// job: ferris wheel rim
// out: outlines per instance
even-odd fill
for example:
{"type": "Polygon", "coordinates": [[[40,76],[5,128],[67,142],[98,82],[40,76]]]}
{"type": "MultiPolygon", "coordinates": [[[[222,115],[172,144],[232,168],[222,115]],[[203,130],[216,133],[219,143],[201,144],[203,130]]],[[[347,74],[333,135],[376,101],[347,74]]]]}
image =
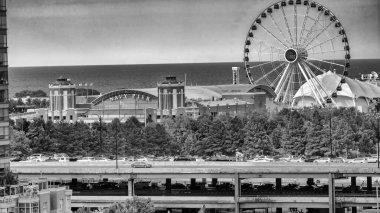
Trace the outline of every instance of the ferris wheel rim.
{"type": "MultiPolygon", "coordinates": [[[[314,48],[320,45],[321,51],[316,53],[314,51],[310,54],[323,54],[328,52],[322,51],[321,45],[324,43],[331,42],[332,48],[332,52],[340,51],[345,52],[345,57],[337,60],[344,60],[344,64],[332,64],[343,67],[342,79],[335,90],[326,95],[328,100],[335,96],[337,92],[341,90],[342,83],[345,83],[345,79],[348,75],[348,71],[350,66],[350,50],[347,35],[342,23],[330,9],[323,5],[315,1],[310,1],[306,0],[302,1],[296,0],[298,1],[288,0],[289,1],[280,0],[267,7],[258,14],[250,26],[250,27],[246,36],[244,48],[244,67],[248,79],[251,84],[255,84],[258,82],[251,75],[250,68],[251,70],[249,55],[249,49],[251,45],[250,41],[253,40],[253,35],[254,31],[260,29],[264,31],[275,40],[285,48],[281,49],[283,52],[286,64],[282,63],[268,72],[278,72],[277,69],[285,65],[286,66],[280,73],[282,76],[289,67],[292,69],[298,69],[302,70],[300,63],[304,66],[313,66],[306,63],[311,61],[303,60],[298,61],[298,52],[294,50],[294,41],[290,42],[289,40],[293,40],[290,30],[291,28],[288,26],[285,28],[289,31],[289,35],[288,39],[274,20],[272,14],[275,10],[280,10],[285,20],[286,25],[288,25],[287,16],[284,11],[284,7],[282,4],[293,3],[295,12],[294,17],[295,26],[292,28],[295,32],[296,38],[296,45],[298,41],[307,48],[305,52],[314,48]],[[314,28],[314,25],[319,24],[319,17],[324,15],[328,16],[329,24],[325,26],[317,36],[313,35],[312,39],[308,40],[313,29],[305,30],[305,24],[311,8],[314,8],[318,10],[318,16],[311,28],[314,28]],[[261,18],[267,18],[268,15],[284,39],[279,39],[264,26],[261,21],[261,18]],[[339,38],[342,38],[342,43],[344,47],[344,50],[335,50],[332,41],[339,38]],[[311,44],[319,37],[321,33],[327,33],[328,40],[309,46],[311,44]],[[330,27],[333,23],[337,29],[339,27],[339,34],[330,37],[330,33],[326,29],[330,27]],[[297,14],[297,5],[307,7],[305,15],[297,14]],[[303,16],[302,28],[299,28],[297,22],[298,20],[298,16],[303,16]],[[290,61],[286,55],[288,53],[297,59],[290,61]],[[297,39],[299,29],[300,29],[300,40],[297,39]],[[288,65],[294,63],[299,66],[295,67],[288,65]],[[306,30],[307,36],[303,37],[306,30]]],[[[330,68],[332,67],[330,62],[321,60],[320,63],[330,63],[330,68]]],[[[259,64],[260,67],[262,72],[262,65],[259,64]]],[[[263,74],[264,78],[266,78],[266,74],[263,74]]],[[[268,85],[273,88],[274,85],[268,85]]],[[[318,71],[324,72],[322,69],[318,71]]],[[[273,83],[278,79],[276,78],[273,83]]]]}

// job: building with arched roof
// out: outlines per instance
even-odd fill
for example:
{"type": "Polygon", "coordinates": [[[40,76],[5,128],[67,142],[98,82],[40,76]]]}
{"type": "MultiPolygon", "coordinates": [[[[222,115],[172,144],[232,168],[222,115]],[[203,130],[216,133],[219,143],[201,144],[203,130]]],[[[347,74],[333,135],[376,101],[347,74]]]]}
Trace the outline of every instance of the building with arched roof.
{"type": "MultiPolygon", "coordinates": [[[[341,91],[337,91],[337,97],[332,99],[333,101],[333,105],[337,107],[353,107],[357,108],[360,112],[369,112],[372,106],[373,100],[380,98],[380,87],[367,82],[360,81],[355,79],[346,78],[346,83],[342,84],[341,91]]],[[[303,107],[307,107],[312,106],[317,104],[312,91],[308,84],[304,83],[297,92],[294,97],[293,107],[298,108],[303,107]]],[[[323,87],[325,88],[326,92],[322,92],[322,94],[326,98],[336,89],[341,79],[341,76],[330,71],[325,73],[317,76],[316,77],[323,87]]],[[[318,85],[318,89],[322,91],[322,87],[318,85]]]]}

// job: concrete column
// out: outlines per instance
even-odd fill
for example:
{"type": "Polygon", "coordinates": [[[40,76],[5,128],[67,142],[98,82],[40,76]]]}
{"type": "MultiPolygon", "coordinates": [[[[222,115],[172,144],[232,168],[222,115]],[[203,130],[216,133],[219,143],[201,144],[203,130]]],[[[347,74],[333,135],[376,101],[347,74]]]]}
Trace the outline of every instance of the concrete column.
{"type": "Polygon", "coordinates": [[[191,190],[194,189],[194,188],[196,184],[196,178],[191,178],[190,181],[190,188],[191,190]]]}
{"type": "Polygon", "coordinates": [[[212,183],[211,184],[214,188],[217,184],[217,178],[212,178],[212,183]]]}
{"type": "Polygon", "coordinates": [[[207,183],[207,179],[206,178],[202,178],[202,183],[207,183]]]}
{"type": "Polygon", "coordinates": [[[276,191],[281,191],[282,187],[282,179],[280,178],[276,178],[276,191]]]}
{"type": "Polygon", "coordinates": [[[282,208],[276,208],[276,213],[282,213],[282,208]]]}
{"type": "Polygon", "coordinates": [[[134,196],[134,180],[133,179],[129,179],[128,182],[128,196],[134,196]]]}
{"type": "Polygon", "coordinates": [[[356,207],[351,207],[351,211],[352,209],[351,213],[357,213],[357,207],[355,206],[356,207]]]}
{"type": "Polygon", "coordinates": [[[166,189],[167,191],[171,191],[171,180],[172,179],[168,178],[166,180],[166,189]]]}
{"type": "Polygon", "coordinates": [[[367,177],[367,193],[372,193],[372,177],[368,176],[370,177],[367,177]]]}
{"type": "Polygon", "coordinates": [[[172,211],[172,209],[171,208],[167,208],[167,213],[171,213],[172,211]]]}
{"type": "Polygon", "coordinates": [[[335,190],[334,177],[332,173],[329,173],[328,180],[329,186],[328,191],[329,189],[329,213],[335,213],[335,190]]]}
{"type": "Polygon", "coordinates": [[[356,193],[356,177],[351,177],[351,193],[356,193]]]}
{"type": "Polygon", "coordinates": [[[239,213],[240,211],[240,206],[239,202],[240,194],[241,190],[240,189],[241,187],[239,175],[238,173],[235,173],[234,180],[235,190],[235,194],[234,198],[235,202],[235,213],[239,213]]]}

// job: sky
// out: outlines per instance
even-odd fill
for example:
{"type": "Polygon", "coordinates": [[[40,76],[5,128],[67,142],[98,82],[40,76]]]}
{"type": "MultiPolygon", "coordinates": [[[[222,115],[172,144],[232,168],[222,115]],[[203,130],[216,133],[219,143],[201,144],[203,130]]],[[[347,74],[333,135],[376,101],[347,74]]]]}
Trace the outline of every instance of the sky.
{"type": "MultiPolygon", "coordinates": [[[[149,64],[174,63],[231,62],[243,61],[243,46],[247,32],[254,18],[264,9],[276,1],[272,0],[8,0],[8,41],[9,63],[11,67],[32,66],[96,65],[119,64],[149,64]]],[[[347,33],[350,42],[352,58],[360,59],[365,58],[380,58],[380,0],[317,0],[322,4],[329,8],[341,21],[347,33]]]]}

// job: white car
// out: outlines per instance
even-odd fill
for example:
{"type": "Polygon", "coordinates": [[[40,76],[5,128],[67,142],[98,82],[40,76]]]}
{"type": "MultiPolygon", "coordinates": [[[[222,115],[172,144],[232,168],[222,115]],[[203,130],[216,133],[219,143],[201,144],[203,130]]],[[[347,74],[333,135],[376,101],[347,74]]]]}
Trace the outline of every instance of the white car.
{"type": "Polygon", "coordinates": [[[305,162],[305,159],[301,157],[299,158],[294,158],[289,161],[290,162],[297,163],[301,163],[305,162]]]}
{"type": "Polygon", "coordinates": [[[321,159],[317,159],[312,162],[316,163],[330,163],[331,161],[331,159],[329,158],[319,158],[321,159]]]}
{"type": "Polygon", "coordinates": [[[349,163],[368,163],[368,162],[366,158],[357,158],[350,160],[349,163]]]}
{"type": "Polygon", "coordinates": [[[368,157],[367,160],[368,163],[377,163],[378,159],[377,156],[370,156],[372,157],[368,157]]]}
{"type": "Polygon", "coordinates": [[[263,163],[268,162],[273,162],[269,160],[271,159],[263,158],[253,158],[255,159],[247,160],[247,162],[259,162],[263,163]]]}
{"type": "Polygon", "coordinates": [[[63,157],[59,157],[56,159],[60,162],[68,162],[70,158],[69,157],[65,157],[61,156],[63,157]]]}
{"type": "Polygon", "coordinates": [[[145,157],[140,157],[136,159],[136,161],[141,162],[146,162],[149,160],[145,157]]]}
{"type": "Polygon", "coordinates": [[[93,157],[84,157],[76,161],[79,162],[90,162],[95,161],[95,158],[93,157]]]}
{"type": "Polygon", "coordinates": [[[96,156],[95,161],[101,162],[105,162],[110,161],[110,160],[104,157],[97,157],[96,156]]]}
{"type": "Polygon", "coordinates": [[[44,161],[49,157],[47,157],[42,154],[33,154],[33,155],[29,157],[31,161],[36,162],[40,162],[44,161]]]}

